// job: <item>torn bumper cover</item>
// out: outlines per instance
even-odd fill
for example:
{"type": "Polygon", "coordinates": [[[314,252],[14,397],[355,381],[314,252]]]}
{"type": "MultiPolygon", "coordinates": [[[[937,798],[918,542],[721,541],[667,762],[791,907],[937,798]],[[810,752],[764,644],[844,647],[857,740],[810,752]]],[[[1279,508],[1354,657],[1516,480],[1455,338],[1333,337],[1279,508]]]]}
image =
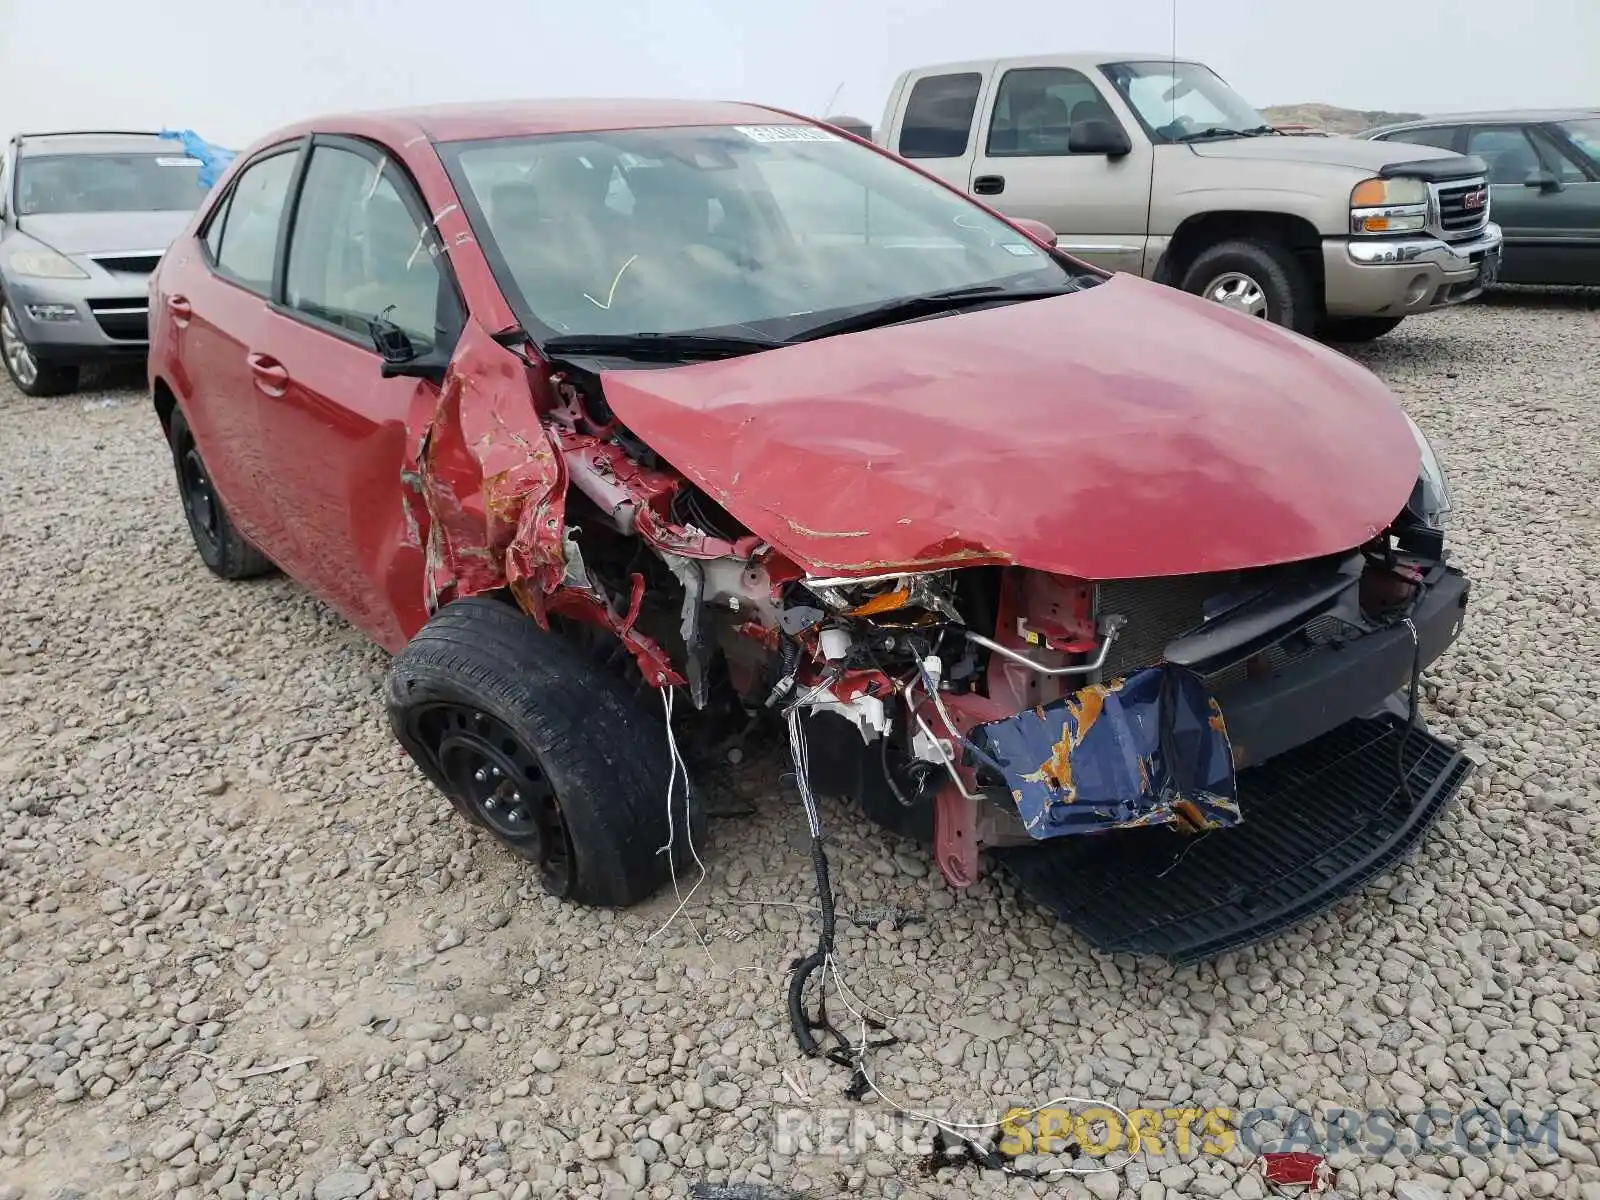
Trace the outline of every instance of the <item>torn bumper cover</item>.
{"type": "Polygon", "coordinates": [[[1142,826],[1172,825],[1192,831],[1230,826],[1240,821],[1232,753],[1221,708],[1196,675],[1176,667],[1158,665],[1107,684],[1092,685],[1059,700],[974,728],[969,741],[981,767],[998,774],[1013,798],[1025,829],[1035,839],[1142,826]]]}

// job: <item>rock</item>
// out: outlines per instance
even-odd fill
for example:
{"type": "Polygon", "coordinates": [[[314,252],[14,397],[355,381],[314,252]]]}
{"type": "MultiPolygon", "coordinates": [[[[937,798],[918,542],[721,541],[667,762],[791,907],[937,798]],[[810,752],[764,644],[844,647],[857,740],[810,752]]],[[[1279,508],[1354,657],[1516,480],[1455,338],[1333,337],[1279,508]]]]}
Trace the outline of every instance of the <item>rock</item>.
{"type": "Polygon", "coordinates": [[[151,1157],[161,1163],[168,1162],[193,1144],[195,1134],[191,1131],[177,1131],[154,1143],[150,1150],[151,1157]]]}
{"type": "Polygon", "coordinates": [[[561,1069],[562,1059],[558,1052],[548,1047],[541,1047],[532,1057],[531,1064],[535,1070],[545,1074],[549,1074],[561,1069]]]}
{"type": "Polygon", "coordinates": [[[1117,1200],[1121,1191],[1120,1175],[1116,1171],[1108,1170],[1084,1175],[1082,1179],[1085,1189],[1097,1200],[1117,1200]]]}
{"type": "Polygon", "coordinates": [[[460,1151],[450,1151],[426,1166],[426,1173],[428,1178],[437,1189],[444,1190],[455,1188],[460,1175],[461,1157],[460,1151]]]}
{"type": "Polygon", "coordinates": [[[950,1023],[956,1027],[977,1037],[990,1041],[998,1041],[1017,1034],[1017,1027],[1014,1023],[997,1019],[985,1013],[978,1013],[959,1017],[950,1023]]]}
{"type": "Polygon", "coordinates": [[[212,1085],[203,1079],[197,1079],[183,1088],[179,1093],[178,1100],[182,1107],[193,1110],[208,1111],[216,1105],[216,1092],[212,1085]]]}
{"type": "Polygon", "coordinates": [[[707,1102],[717,1109],[730,1112],[737,1108],[742,1098],[740,1088],[732,1082],[724,1082],[704,1088],[707,1102]]]}
{"type": "Polygon", "coordinates": [[[647,1166],[643,1159],[635,1155],[625,1154],[618,1157],[616,1161],[618,1169],[631,1188],[639,1189],[645,1187],[647,1179],[647,1166]]]}
{"type": "Polygon", "coordinates": [[[315,1186],[313,1195],[316,1200],[355,1200],[365,1194],[372,1184],[365,1172],[352,1169],[342,1169],[322,1177],[315,1186]]]}

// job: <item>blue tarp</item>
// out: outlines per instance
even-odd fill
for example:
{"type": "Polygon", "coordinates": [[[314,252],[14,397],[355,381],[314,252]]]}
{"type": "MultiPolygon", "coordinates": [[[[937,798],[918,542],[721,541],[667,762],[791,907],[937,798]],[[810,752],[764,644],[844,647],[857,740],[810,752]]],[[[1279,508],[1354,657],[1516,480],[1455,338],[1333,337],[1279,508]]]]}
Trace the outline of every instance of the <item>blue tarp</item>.
{"type": "Polygon", "coordinates": [[[1170,824],[1193,829],[1231,826],[1240,820],[1232,751],[1219,705],[1195,674],[1165,664],[1137,672],[1108,684],[1090,686],[1060,700],[972,729],[971,741],[981,759],[1001,771],[1028,832],[1036,839],[1138,826],[1170,824]]]}
{"type": "Polygon", "coordinates": [[[186,154],[200,161],[202,165],[198,180],[200,186],[208,190],[215,184],[236,156],[237,152],[208,142],[192,130],[178,130],[162,129],[160,137],[179,141],[183,144],[186,154]]]}

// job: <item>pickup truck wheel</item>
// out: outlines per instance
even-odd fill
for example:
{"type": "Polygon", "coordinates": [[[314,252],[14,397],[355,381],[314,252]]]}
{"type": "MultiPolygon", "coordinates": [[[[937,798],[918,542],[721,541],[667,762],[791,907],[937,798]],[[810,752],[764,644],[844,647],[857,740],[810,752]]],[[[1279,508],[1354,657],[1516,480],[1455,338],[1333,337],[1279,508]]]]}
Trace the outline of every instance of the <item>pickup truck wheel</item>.
{"type": "MultiPolygon", "coordinates": [[[[666,799],[670,766],[664,727],[636,704],[624,683],[590,662],[581,651],[556,633],[543,631],[519,609],[486,595],[453,602],[437,612],[393,661],[388,677],[387,704],[391,726],[407,753],[469,823],[484,829],[510,851],[534,867],[547,893],[585,905],[625,907],[649,898],[670,876],[667,855],[658,851],[670,841],[666,799]]],[[[688,836],[703,848],[706,828],[698,805],[680,785],[674,792],[671,838],[679,878],[693,869],[688,836]]]]}
{"type": "Polygon", "coordinates": [[[1181,288],[1251,316],[1263,318],[1305,334],[1313,328],[1315,317],[1313,297],[1303,270],[1287,250],[1273,242],[1241,239],[1219,243],[1201,252],[1185,272],[1181,288]]]}
{"type": "Polygon", "coordinates": [[[1319,333],[1329,341],[1352,343],[1370,341],[1389,333],[1402,322],[1403,317],[1366,317],[1362,318],[1330,319],[1321,326],[1319,333]]]}
{"type": "Polygon", "coordinates": [[[274,563],[235,530],[212,483],[210,475],[181,410],[174,407],[170,416],[168,434],[182,506],[197,551],[208,568],[221,578],[232,580],[246,579],[273,571],[274,563]]]}

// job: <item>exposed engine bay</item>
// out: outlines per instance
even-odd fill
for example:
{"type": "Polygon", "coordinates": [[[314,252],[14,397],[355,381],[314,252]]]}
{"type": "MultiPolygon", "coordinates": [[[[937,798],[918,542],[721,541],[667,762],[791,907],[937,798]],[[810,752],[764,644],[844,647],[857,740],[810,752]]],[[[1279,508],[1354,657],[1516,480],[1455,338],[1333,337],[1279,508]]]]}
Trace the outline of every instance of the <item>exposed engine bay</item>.
{"type": "Polygon", "coordinates": [[[954,887],[976,880],[982,851],[1070,835],[1159,824],[1194,833],[1239,822],[1235,773],[1371,709],[1405,682],[1399,674],[1370,696],[1322,702],[1323,724],[1283,730],[1251,720],[1237,728],[1230,700],[1312,658],[1346,656],[1368,636],[1406,623],[1428,589],[1445,574],[1442,534],[1430,518],[1424,480],[1391,526],[1351,552],[1258,569],[1156,578],[1091,581],[1002,564],[829,576],[808,574],[629,432],[608,406],[598,374],[575,360],[548,379],[557,403],[544,420],[567,477],[561,586],[544,599],[548,614],[616,637],[651,687],[684,687],[699,710],[723,704],[747,714],[799,712],[806,722],[815,788],[853,796],[880,824],[933,844],[938,868],[954,887]]]}

